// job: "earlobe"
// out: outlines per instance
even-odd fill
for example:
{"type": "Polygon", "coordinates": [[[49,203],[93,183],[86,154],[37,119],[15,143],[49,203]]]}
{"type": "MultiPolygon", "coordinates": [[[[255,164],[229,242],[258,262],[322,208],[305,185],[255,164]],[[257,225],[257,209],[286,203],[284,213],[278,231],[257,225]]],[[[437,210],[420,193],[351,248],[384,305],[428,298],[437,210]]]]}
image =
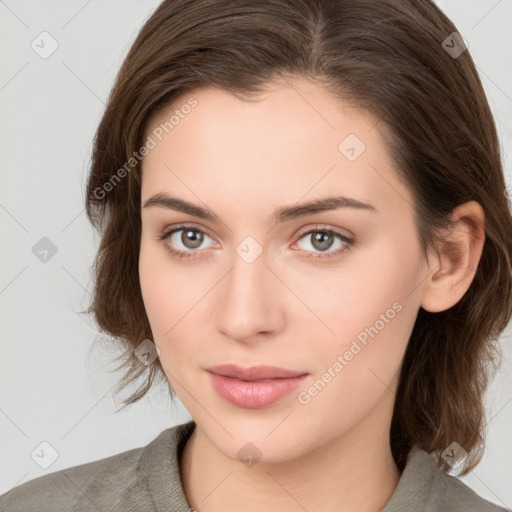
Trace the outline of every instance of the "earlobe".
{"type": "Polygon", "coordinates": [[[456,208],[452,214],[450,227],[444,234],[444,241],[432,255],[430,267],[430,273],[424,284],[421,305],[424,310],[431,312],[440,312],[448,309],[457,303],[468,290],[472,282],[482,254],[485,238],[484,224],[485,216],[483,209],[477,201],[470,201],[456,208]]]}

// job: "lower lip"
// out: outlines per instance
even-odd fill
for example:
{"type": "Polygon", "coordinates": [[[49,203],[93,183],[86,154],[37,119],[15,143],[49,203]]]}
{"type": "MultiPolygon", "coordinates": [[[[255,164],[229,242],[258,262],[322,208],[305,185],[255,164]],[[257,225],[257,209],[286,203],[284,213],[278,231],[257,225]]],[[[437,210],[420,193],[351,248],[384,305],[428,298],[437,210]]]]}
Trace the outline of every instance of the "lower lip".
{"type": "Polygon", "coordinates": [[[257,381],[245,381],[216,374],[209,372],[212,382],[213,387],[220,396],[230,403],[238,407],[253,409],[263,408],[274,403],[297,388],[305,379],[307,375],[303,375],[291,378],[282,378],[268,379],[257,381]]]}

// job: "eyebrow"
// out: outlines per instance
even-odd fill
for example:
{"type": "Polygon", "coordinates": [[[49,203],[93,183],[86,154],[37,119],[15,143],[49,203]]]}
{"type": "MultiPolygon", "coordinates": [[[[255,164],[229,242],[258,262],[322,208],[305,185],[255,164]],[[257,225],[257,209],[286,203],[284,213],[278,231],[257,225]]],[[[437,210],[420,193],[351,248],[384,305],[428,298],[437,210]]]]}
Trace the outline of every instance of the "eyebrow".
{"type": "MultiPolygon", "coordinates": [[[[341,196],[329,196],[297,205],[281,207],[275,210],[271,217],[274,223],[278,223],[321,212],[334,210],[342,208],[350,208],[375,212],[378,210],[372,205],[352,198],[341,196]]],[[[143,208],[155,206],[170,209],[192,215],[205,220],[220,222],[220,218],[212,211],[179,198],[161,193],[157,193],[145,201],[143,208]]]]}

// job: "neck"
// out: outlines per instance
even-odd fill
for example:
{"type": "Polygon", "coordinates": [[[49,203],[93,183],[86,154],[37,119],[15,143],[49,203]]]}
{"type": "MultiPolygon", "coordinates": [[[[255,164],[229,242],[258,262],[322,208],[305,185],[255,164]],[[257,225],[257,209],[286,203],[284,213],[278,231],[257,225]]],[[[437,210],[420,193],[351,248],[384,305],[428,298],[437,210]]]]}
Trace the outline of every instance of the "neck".
{"type": "Polygon", "coordinates": [[[213,445],[197,425],[186,444],[180,461],[183,486],[190,505],[198,512],[211,512],[220,510],[227,512],[243,510],[249,512],[264,510],[270,512],[286,510],[304,510],[348,512],[355,510],[362,512],[376,512],[383,508],[395,490],[401,475],[393,459],[389,442],[389,429],[386,424],[380,430],[368,429],[359,423],[355,428],[319,448],[288,461],[280,463],[258,463],[249,467],[226,456],[213,445]]]}

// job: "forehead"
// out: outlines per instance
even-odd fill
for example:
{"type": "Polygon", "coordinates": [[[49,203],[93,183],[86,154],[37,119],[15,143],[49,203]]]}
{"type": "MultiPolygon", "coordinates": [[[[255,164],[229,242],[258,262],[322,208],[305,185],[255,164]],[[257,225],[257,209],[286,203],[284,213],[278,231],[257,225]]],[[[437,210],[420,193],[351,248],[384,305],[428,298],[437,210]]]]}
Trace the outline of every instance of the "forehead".
{"type": "Polygon", "coordinates": [[[244,197],[256,207],[262,204],[290,202],[317,197],[334,189],[356,199],[365,199],[391,206],[398,201],[412,203],[408,192],[398,179],[379,129],[378,120],[367,111],[342,101],[318,85],[305,80],[297,79],[289,83],[274,83],[252,101],[245,101],[222,89],[208,88],[181,95],[170,107],[151,120],[146,129],[146,136],[152,137],[156,144],[143,161],[142,197],[166,190],[179,191],[192,200],[195,195],[211,197],[213,192],[227,199],[244,197]],[[193,108],[188,108],[191,98],[196,102],[193,108]]]}

